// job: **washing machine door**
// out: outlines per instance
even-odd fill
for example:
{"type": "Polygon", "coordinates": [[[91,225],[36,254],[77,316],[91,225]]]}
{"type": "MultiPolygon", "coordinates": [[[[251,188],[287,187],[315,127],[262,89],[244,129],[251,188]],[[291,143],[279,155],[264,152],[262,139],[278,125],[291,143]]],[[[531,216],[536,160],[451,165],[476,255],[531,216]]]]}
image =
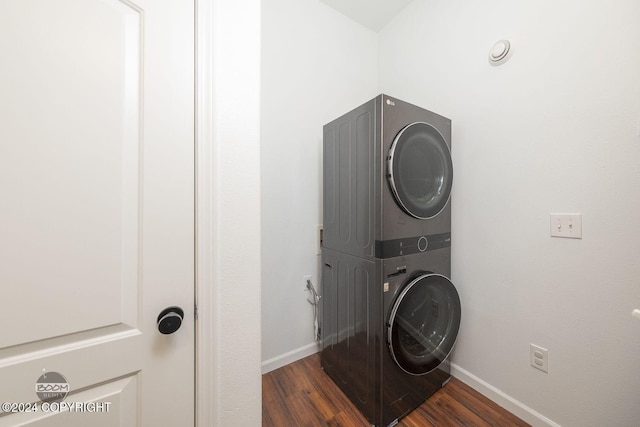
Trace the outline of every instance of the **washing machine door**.
{"type": "Polygon", "coordinates": [[[411,281],[404,287],[392,308],[388,324],[388,342],[391,355],[399,367],[406,372],[413,375],[422,375],[431,372],[444,362],[453,348],[459,329],[461,317],[461,308],[460,301],[457,291],[451,281],[444,276],[437,274],[427,273],[419,276],[411,281]]]}
{"type": "Polygon", "coordinates": [[[387,158],[387,167],[389,184],[396,200],[403,210],[414,217],[421,219],[426,219],[434,217],[447,205],[450,195],[453,178],[453,169],[450,151],[443,136],[430,124],[422,122],[415,122],[402,129],[394,139],[387,158]]]}

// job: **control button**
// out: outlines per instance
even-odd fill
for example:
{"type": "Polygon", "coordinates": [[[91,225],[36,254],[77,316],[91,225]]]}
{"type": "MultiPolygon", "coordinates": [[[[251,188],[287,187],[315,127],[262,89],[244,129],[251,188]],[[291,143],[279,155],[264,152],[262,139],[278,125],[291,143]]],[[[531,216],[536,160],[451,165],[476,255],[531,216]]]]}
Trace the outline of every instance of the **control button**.
{"type": "Polygon", "coordinates": [[[418,250],[421,252],[427,251],[426,250],[428,246],[428,241],[426,237],[425,236],[421,236],[418,240],[418,250]]]}

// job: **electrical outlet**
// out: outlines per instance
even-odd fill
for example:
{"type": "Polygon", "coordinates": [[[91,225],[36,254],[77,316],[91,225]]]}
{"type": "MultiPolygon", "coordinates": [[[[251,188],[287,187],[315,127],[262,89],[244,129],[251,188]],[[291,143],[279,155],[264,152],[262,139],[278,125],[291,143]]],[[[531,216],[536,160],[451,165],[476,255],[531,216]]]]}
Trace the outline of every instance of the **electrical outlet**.
{"type": "Polygon", "coordinates": [[[548,350],[533,344],[530,344],[530,362],[531,366],[544,372],[548,374],[548,350]]]}
{"type": "Polygon", "coordinates": [[[582,213],[566,214],[551,213],[550,216],[550,235],[553,237],[557,237],[581,239],[582,237],[582,213]]]}

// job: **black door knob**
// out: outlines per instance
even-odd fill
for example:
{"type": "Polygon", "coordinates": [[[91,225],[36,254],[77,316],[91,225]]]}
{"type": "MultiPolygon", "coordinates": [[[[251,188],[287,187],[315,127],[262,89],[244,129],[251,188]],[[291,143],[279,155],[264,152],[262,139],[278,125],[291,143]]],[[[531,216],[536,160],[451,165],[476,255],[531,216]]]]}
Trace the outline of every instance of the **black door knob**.
{"type": "Polygon", "coordinates": [[[165,334],[171,334],[177,331],[180,327],[182,323],[184,316],[184,312],[181,308],[176,306],[172,306],[165,309],[160,313],[157,319],[157,326],[160,333],[165,334]]]}

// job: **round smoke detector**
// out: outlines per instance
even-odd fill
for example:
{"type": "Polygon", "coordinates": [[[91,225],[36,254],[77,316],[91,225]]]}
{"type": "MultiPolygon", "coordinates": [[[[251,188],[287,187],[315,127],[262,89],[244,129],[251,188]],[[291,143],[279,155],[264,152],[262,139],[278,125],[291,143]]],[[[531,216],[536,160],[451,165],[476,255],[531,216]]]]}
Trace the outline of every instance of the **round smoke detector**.
{"type": "Polygon", "coordinates": [[[511,43],[507,40],[500,40],[494,44],[489,53],[489,61],[491,65],[499,65],[507,61],[510,56],[511,50],[511,43]]]}

